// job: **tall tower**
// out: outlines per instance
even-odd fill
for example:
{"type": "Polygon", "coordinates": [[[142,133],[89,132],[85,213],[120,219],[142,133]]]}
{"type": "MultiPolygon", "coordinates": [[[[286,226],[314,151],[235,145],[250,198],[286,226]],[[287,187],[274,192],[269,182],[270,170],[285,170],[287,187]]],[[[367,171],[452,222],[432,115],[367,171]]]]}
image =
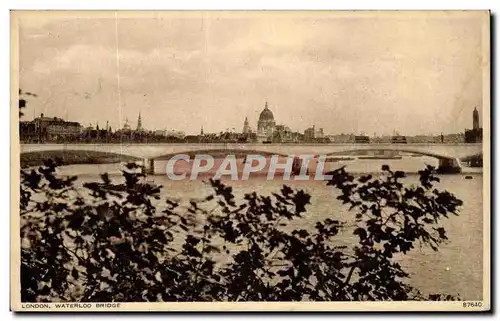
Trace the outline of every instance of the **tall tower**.
{"type": "Polygon", "coordinates": [[[137,129],[135,130],[139,131],[142,131],[142,124],[141,113],[139,112],[137,124],[137,129]]]}
{"type": "Polygon", "coordinates": [[[473,130],[479,130],[479,113],[476,107],[475,106],[473,113],[473,130]]]}
{"type": "Polygon", "coordinates": [[[250,132],[250,128],[249,123],[247,117],[245,117],[244,126],[243,124],[243,129],[242,133],[245,134],[251,133],[250,132]]]}
{"type": "Polygon", "coordinates": [[[203,126],[201,126],[200,135],[203,136],[204,135],[203,126]]]}

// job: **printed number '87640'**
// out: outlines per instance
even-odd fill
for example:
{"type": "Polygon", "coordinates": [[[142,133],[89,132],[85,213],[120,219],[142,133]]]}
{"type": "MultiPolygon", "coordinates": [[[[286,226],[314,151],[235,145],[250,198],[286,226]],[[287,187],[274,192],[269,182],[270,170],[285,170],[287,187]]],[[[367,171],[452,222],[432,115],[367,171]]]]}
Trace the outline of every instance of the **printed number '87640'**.
{"type": "Polygon", "coordinates": [[[482,302],[478,301],[471,301],[467,302],[463,302],[463,307],[465,308],[469,308],[482,307],[482,302]]]}

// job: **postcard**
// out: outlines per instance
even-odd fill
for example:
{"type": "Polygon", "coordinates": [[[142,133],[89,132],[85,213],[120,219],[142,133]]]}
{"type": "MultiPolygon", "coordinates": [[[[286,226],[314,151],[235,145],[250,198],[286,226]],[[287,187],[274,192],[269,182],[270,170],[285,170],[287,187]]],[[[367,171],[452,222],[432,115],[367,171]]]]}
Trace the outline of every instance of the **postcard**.
{"type": "Polygon", "coordinates": [[[11,12],[11,310],[18,311],[485,311],[491,310],[490,193],[490,11],[16,11],[11,12]]]}

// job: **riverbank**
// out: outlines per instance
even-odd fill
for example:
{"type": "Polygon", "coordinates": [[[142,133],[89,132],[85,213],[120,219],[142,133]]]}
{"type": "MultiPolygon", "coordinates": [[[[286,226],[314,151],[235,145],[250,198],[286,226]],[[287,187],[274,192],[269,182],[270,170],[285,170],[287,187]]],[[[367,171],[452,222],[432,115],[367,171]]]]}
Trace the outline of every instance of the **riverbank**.
{"type": "Polygon", "coordinates": [[[138,161],[140,158],[112,153],[95,151],[73,150],[54,150],[52,151],[30,152],[20,154],[20,160],[21,168],[43,165],[46,160],[51,159],[60,159],[63,165],[84,164],[109,164],[134,161],[138,161]]]}
{"type": "Polygon", "coordinates": [[[471,167],[482,167],[483,165],[483,155],[484,154],[480,153],[478,154],[477,154],[466,157],[461,158],[460,161],[467,164],[471,167]]]}

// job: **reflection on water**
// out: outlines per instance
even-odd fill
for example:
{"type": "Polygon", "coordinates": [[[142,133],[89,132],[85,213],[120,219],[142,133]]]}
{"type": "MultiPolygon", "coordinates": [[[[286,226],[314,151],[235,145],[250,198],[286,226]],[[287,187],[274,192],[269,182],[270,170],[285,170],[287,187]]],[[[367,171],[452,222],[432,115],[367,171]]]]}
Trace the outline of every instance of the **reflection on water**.
{"type": "MultiPolygon", "coordinates": [[[[453,216],[443,223],[448,233],[449,241],[441,247],[439,253],[427,248],[418,248],[401,259],[401,264],[406,267],[411,274],[411,283],[425,293],[438,293],[459,294],[464,300],[480,300],[482,296],[482,240],[483,236],[482,197],[482,169],[464,167],[464,172],[473,177],[467,181],[462,174],[440,176],[441,180],[437,188],[448,190],[465,202],[459,217],[453,216]]],[[[246,193],[257,191],[261,194],[270,194],[276,191],[285,183],[295,188],[303,189],[312,196],[311,204],[305,217],[300,221],[295,222],[296,227],[312,227],[316,221],[328,218],[352,221],[354,214],[348,211],[339,201],[335,200],[335,190],[321,182],[310,184],[293,181],[263,181],[258,179],[241,182],[225,182],[234,186],[235,199],[239,199],[246,193]]],[[[378,172],[383,164],[389,164],[392,169],[414,173],[427,164],[437,166],[437,160],[425,157],[417,157],[398,160],[360,160],[329,163],[332,169],[346,164],[349,172],[378,172]]],[[[171,181],[164,175],[156,175],[147,179],[163,186],[162,193],[166,196],[187,200],[208,195],[211,191],[210,187],[201,181],[171,181]]],[[[78,183],[97,180],[100,173],[109,172],[115,180],[119,179],[118,175],[122,167],[119,163],[105,165],[73,165],[60,168],[59,173],[65,175],[79,175],[78,183]]],[[[339,242],[353,245],[356,239],[347,231],[339,238],[339,242]]],[[[409,174],[405,183],[417,183],[418,177],[414,174],[409,174]]]]}

